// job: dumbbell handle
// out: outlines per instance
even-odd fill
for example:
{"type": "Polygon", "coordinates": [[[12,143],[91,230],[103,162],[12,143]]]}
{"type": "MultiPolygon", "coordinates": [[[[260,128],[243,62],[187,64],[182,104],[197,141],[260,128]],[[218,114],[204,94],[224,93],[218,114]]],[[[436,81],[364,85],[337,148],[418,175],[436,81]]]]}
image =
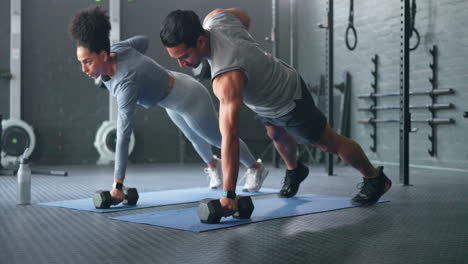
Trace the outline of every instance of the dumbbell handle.
{"type": "MultiPolygon", "coordinates": [[[[93,199],[97,199],[98,202],[95,200],[95,204],[96,208],[102,208],[100,209],[109,208],[111,204],[112,198],[110,191],[97,191],[93,199]],[[108,201],[103,204],[102,195],[109,197],[104,201],[108,201]],[[97,195],[101,197],[101,198],[96,198],[96,194],[97,195]],[[106,200],[109,199],[111,200],[106,200]]],[[[125,188],[123,191],[124,195],[123,204],[126,205],[136,205],[137,202],[139,198],[138,191],[134,188],[125,188]],[[135,193],[132,200],[130,204],[128,202],[129,196],[127,191],[131,189],[135,189],[135,193]]]]}
{"type": "MultiPolygon", "coordinates": [[[[225,216],[226,210],[225,212],[221,205],[220,200],[216,199],[203,199],[200,203],[198,207],[198,215],[202,223],[213,224],[219,223],[220,219],[225,216]]],[[[245,219],[249,219],[254,209],[254,205],[253,204],[250,196],[239,196],[235,199],[239,210],[233,212],[232,217],[236,218],[245,219]]]]}

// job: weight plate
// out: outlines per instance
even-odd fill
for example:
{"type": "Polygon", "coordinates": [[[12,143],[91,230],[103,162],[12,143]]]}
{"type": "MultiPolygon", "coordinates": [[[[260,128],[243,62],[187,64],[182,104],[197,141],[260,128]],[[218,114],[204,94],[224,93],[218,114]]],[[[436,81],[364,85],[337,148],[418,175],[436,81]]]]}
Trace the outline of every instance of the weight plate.
{"type": "Polygon", "coordinates": [[[115,152],[116,147],[116,143],[117,139],[116,131],[115,129],[108,132],[108,133],[105,140],[107,148],[113,152],[115,152]]]}
{"type": "Polygon", "coordinates": [[[23,127],[17,126],[11,126],[6,128],[3,132],[2,143],[2,149],[7,155],[14,156],[19,156],[23,154],[25,150],[30,144],[30,138],[28,133],[23,127]]]}

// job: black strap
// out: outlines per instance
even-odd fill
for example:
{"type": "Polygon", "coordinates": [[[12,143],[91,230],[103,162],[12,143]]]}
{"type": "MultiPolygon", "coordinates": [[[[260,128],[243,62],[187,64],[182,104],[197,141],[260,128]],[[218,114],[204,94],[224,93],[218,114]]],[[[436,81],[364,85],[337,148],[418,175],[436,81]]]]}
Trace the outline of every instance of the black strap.
{"type": "Polygon", "coordinates": [[[222,194],[222,196],[232,199],[235,199],[236,198],[236,194],[235,191],[224,191],[222,194]]]}
{"type": "Polygon", "coordinates": [[[119,182],[115,182],[114,184],[114,188],[119,190],[123,190],[123,184],[119,182]]]}
{"type": "Polygon", "coordinates": [[[354,27],[354,0],[350,0],[350,8],[348,26],[345,33],[345,41],[346,45],[349,50],[353,50],[356,48],[358,39],[357,37],[357,33],[354,27]],[[352,45],[350,44],[349,39],[349,33],[350,29],[354,37],[354,44],[352,45]]]}
{"type": "Polygon", "coordinates": [[[410,51],[412,51],[417,49],[420,43],[420,35],[418,31],[415,27],[416,13],[417,13],[416,0],[414,0],[412,1],[411,14],[411,28],[410,39],[413,35],[413,33],[415,33],[417,41],[415,45],[415,46],[410,48],[410,51]]]}

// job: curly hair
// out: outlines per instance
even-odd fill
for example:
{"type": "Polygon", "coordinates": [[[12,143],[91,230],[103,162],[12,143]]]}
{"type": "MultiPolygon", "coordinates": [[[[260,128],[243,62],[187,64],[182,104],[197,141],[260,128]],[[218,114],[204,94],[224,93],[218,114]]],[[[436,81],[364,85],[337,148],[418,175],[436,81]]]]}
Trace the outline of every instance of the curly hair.
{"type": "Polygon", "coordinates": [[[106,11],[97,6],[98,7],[92,7],[82,10],[75,14],[75,15],[69,26],[70,37],[75,41],[77,46],[88,48],[90,52],[100,53],[103,50],[110,52],[110,41],[109,36],[111,28],[111,25],[106,11]]]}
{"type": "Polygon", "coordinates": [[[163,21],[161,25],[160,32],[160,37],[162,42],[165,47],[173,47],[183,43],[190,47],[195,47],[197,39],[200,35],[204,35],[205,31],[202,26],[199,19],[198,15],[194,12],[189,10],[175,10],[168,14],[168,15],[163,21]]]}

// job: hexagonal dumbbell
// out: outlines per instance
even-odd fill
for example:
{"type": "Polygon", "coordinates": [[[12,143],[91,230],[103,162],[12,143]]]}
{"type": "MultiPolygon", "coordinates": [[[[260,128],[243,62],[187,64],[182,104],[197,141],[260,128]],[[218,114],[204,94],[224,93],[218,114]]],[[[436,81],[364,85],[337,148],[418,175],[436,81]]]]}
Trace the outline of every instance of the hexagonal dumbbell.
{"type": "MultiPolygon", "coordinates": [[[[110,193],[109,191],[101,190],[97,190],[93,197],[93,202],[95,206],[96,209],[105,209],[110,208],[112,202],[112,198],[110,193]]],[[[125,188],[123,189],[124,195],[124,200],[122,203],[125,205],[136,205],[137,202],[139,198],[138,192],[136,188],[125,188]]]]}
{"type": "Polygon", "coordinates": [[[244,219],[250,219],[251,216],[254,210],[254,205],[250,196],[237,196],[236,199],[237,205],[239,210],[238,211],[234,213],[233,217],[235,218],[244,219]]]}
{"type": "MultiPolygon", "coordinates": [[[[213,224],[219,223],[224,214],[224,211],[220,203],[219,199],[204,199],[199,203],[198,210],[198,215],[202,223],[213,224]]],[[[249,219],[253,213],[254,207],[252,200],[250,196],[237,196],[236,200],[238,207],[238,211],[235,212],[233,216],[235,218],[245,219],[249,219]]]]}

